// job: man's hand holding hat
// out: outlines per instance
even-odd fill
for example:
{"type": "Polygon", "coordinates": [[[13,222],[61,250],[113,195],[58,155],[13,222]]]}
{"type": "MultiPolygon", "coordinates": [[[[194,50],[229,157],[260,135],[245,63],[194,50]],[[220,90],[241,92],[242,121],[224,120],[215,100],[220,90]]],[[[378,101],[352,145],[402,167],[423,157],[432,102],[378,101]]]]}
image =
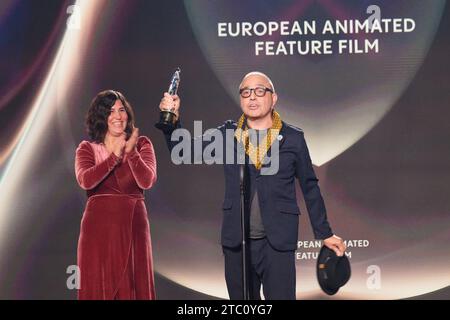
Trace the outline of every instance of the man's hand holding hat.
{"type": "Polygon", "coordinates": [[[332,250],[336,253],[337,256],[343,256],[346,249],[343,239],[335,235],[323,240],[325,246],[332,250]]]}

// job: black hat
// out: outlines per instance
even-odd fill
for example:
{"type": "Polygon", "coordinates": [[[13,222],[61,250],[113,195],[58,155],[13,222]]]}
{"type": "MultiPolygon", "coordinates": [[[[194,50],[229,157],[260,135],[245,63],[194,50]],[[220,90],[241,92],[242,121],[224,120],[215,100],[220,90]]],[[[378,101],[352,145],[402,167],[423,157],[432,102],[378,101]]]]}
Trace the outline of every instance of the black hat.
{"type": "Polygon", "coordinates": [[[341,257],[336,255],[334,251],[325,246],[322,246],[317,261],[317,276],[319,284],[322,289],[326,294],[330,295],[334,295],[338,291],[340,287],[347,283],[350,278],[351,272],[350,264],[348,259],[345,254],[341,257]]]}

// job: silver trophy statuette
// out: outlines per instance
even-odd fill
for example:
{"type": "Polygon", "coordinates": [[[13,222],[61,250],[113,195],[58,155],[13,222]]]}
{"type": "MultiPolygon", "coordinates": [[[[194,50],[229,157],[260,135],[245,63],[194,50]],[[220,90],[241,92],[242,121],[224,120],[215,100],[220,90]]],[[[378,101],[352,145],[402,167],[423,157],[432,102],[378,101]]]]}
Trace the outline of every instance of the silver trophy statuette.
{"type": "MultiPolygon", "coordinates": [[[[155,127],[165,132],[170,132],[175,128],[175,124],[177,120],[176,114],[171,110],[160,110],[160,117],[159,122],[155,124],[155,127]]],[[[171,95],[175,95],[177,92],[179,86],[181,69],[178,67],[172,76],[169,87],[168,92],[171,95]]]]}

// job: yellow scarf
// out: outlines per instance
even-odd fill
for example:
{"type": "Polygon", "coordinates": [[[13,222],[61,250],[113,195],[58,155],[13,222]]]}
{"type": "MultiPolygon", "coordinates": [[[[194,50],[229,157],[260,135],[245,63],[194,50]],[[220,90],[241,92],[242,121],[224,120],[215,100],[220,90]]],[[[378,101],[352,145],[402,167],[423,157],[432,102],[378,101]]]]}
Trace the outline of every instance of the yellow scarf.
{"type": "Polygon", "coordinates": [[[238,121],[237,128],[235,132],[235,136],[238,142],[243,143],[245,147],[245,152],[249,157],[251,161],[259,171],[262,166],[263,160],[273,143],[278,136],[282,126],[281,116],[274,110],[272,116],[272,126],[267,132],[267,134],[259,145],[255,147],[252,143],[249,138],[249,130],[246,124],[244,129],[245,114],[243,114],[238,121]]]}

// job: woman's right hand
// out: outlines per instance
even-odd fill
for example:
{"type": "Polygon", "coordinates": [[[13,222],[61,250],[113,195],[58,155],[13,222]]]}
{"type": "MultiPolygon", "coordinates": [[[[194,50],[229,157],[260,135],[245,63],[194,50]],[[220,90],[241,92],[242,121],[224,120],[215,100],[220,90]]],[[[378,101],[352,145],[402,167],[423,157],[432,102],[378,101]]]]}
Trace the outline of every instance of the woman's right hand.
{"type": "Polygon", "coordinates": [[[125,132],[120,138],[114,139],[111,142],[111,147],[112,151],[117,157],[121,158],[123,154],[123,153],[126,143],[125,136],[126,138],[125,132]]]}
{"type": "Polygon", "coordinates": [[[172,96],[168,94],[170,93],[165,92],[163,97],[161,100],[159,107],[161,111],[170,111],[176,114],[177,118],[179,117],[180,99],[178,95],[174,95],[172,96]]]}

